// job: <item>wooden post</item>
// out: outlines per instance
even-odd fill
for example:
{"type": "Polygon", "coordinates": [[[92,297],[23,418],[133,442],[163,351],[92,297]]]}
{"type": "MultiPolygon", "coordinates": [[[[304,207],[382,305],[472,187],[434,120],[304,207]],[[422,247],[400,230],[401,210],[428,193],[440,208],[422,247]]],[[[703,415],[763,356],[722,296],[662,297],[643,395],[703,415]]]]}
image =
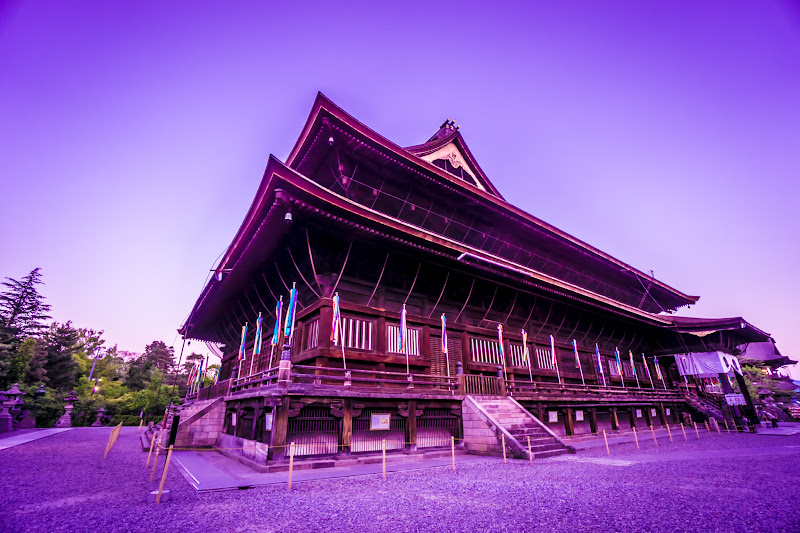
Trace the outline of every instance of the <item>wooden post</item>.
{"type": "Polygon", "coordinates": [[[352,430],[352,408],[353,402],[352,398],[344,398],[343,403],[342,430],[342,453],[346,454],[350,454],[351,450],[352,430]]]}
{"type": "Polygon", "coordinates": [[[658,442],[657,442],[654,429],[654,425],[651,424],[650,427],[655,446],[658,446],[658,442]]]}
{"type": "Polygon", "coordinates": [[[455,438],[451,434],[451,448],[452,464],[452,468],[454,472],[456,468],[455,465],[455,453],[454,442],[455,438]]]}
{"type": "Polygon", "coordinates": [[[681,423],[681,428],[686,442],[687,439],[688,441],[688,438],[685,431],[685,427],[683,423],[681,423]]]}
{"type": "Polygon", "coordinates": [[[724,420],[724,421],[726,428],[727,433],[730,434],[730,429],[727,422],[727,419],[724,420]]]}
{"type": "Polygon", "coordinates": [[[293,441],[290,445],[290,460],[289,465],[288,486],[288,490],[291,490],[292,481],[293,467],[294,452],[295,448],[295,444],[293,441]]]}
{"type": "Polygon", "coordinates": [[[673,443],[673,439],[672,437],[670,428],[668,423],[666,424],[665,425],[668,432],[670,443],[673,443]]]}
{"type": "MultiPolygon", "coordinates": [[[[605,430],[603,430],[603,434],[605,445],[607,450],[607,454],[610,455],[610,450],[609,448],[605,430]]],[[[638,445],[638,440],[637,443],[638,445]]]]}
{"type": "Polygon", "coordinates": [[[112,430],[109,436],[109,440],[108,440],[103,459],[105,459],[107,456],[110,450],[112,445],[113,435],[113,430],[112,430]]]}
{"type": "Polygon", "coordinates": [[[708,422],[709,421],[705,421],[704,423],[707,430],[709,436],[711,435],[710,428],[708,422]]]}
{"type": "Polygon", "coordinates": [[[271,441],[269,451],[270,459],[284,459],[286,456],[286,443],[288,427],[289,401],[289,396],[284,396],[281,400],[281,406],[272,409],[275,414],[273,422],[273,429],[271,432],[271,441]]]}
{"type": "Polygon", "coordinates": [[[158,442],[156,443],[155,456],[153,462],[152,470],[151,472],[150,481],[153,481],[158,458],[160,451],[161,441],[163,434],[164,429],[163,426],[159,433],[158,442]]]}
{"type": "Polygon", "coordinates": [[[504,433],[502,434],[501,435],[501,439],[502,445],[501,443],[503,454],[503,460],[505,464],[507,461],[506,451],[505,442],[505,437],[504,433]]]}
{"type": "Polygon", "coordinates": [[[694,428],[696,432],[698,440],[700,438],[699,435],[699,433],[696,422],[693,422],[694,428]]]}
{"type": "Polygon", "coordinates": [[[149,465],[154,446],[156,439],[155,432],[152,437],[151,444],[146,464],[146,468],[150,466],[149,465]]]}
{"type": "Polygon", "coordinates": [[[589,408],[589,414],[590,430],[592,434],[598,434],[598,425],[597,421],[596,408],[589,408]]]}
{"type": "Polygon", "coordinates": [[[718,434],[721,434],[721,432],[719,424],[717,420],[715,418],[714,421],[718,434]]]}
{"type": "Polygon", "coordinates": [[[386,439],[382,439],[382,478],[385,479],[386,477],[386,439]]]}
{"type": "Polygon", "coordinates": [[[532,466],[532,458],[533,460],[531,445],[530,440],[530,436],[527,436],[527,440],[529,456],[529,461],[532,466]]]}
{"type": "Polygon", "coordinates": [[[140,419],[140,422],[138,430],[138,435],[139,433],[140,435],[143,424],[143,419],[140,419]]]}
{"type": "Polygon", "coordinates": [[[409,400],[408,405],[408,413],[407,422],[409,449],[414,452],[417,448],[417,433],[416,412],[417,400],[409,400]]]}
{"type": "Polygon", "coordinates": [[[618,431],[619,429],[619,423],[617,414],[617,410],[614,406],[610,408],[611,413],[611,417],[612,431],[618,431]]]}
{"type": "Polygon", "coordinates": [[[574,435],[574,429],[573,412],[572,408],[565,408],[565,432],[568,437],[574,435]]]}
{"type": "Polygon", "coordinates": [[[160,503],[163,490],[165,483],[170,462],[173,451],[173,445],[170,445],[164,468],[155,503],[160,503]]]}
{"type": "Polygon", "coordinates": [[[638,440],[638,436],[635,427],[632,428],[634,434],[637,450],[641,449],[640,448],[638,440]]]}

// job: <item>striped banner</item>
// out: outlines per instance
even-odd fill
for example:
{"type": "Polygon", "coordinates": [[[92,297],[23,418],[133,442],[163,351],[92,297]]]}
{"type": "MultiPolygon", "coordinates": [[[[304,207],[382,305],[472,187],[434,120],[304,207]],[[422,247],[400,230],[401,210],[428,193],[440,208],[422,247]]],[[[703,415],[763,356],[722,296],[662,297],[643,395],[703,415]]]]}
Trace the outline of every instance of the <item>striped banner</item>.
{"type": "Polygon", "coordinates": [[[246,345],[247,327],[248,327],[246,322],[242,329],[242,333],[240,346],[239,351],[239,360],[241,361],[245,360],[246,356],[246,345]]]}
{"type": "Polygon", "coordinates": [[[597,363],[601,374],[604,374],[604,372],[601,355],[600,356],[599,347],[597,343],[596,344],[596,353],[597,363]]]}
{"type": "Polygon", "coordinates": [[[338,346],[339,342],[339,337],[340,309],[340,305],[339,296],[337,292],[333,298],[333,316],[332,321],[330,339],[333,344],[338,346]]]}
{"type": "Polygon", "coordinates": [[[280,328],[282,312],[282,295],[276,305],[276,320],[272,340],[271,344],[273,346],[277,345],[280,332],[280,328]]]}
{"type": "Polygon", "coordinates": [[[400,328],[398,336],[398,353],[405,353],[407,346],[407,313],[405,303],[403,306],[401,313],[401,319],[400,328]]]}
{"type": "Polygon", "coordinates": [[[284,334],[287,339],[291,339],[293,332],[295,315],[295,311],[297,300],[297,290],[293,282],[293,286],[290,292],[290,298],[287,310],[285,323],[284,334]]]}
{"type": "Polygon", "coordinates": [[[262,317],[260,312],[256,324],[256,336],[254,345],[253,350],[253,360],[261,353],[262,340],[263,334],[263,330],[262,317]]]}
{"type": "Polygon", "coordinates": [[[576,341],[574,338],[572,341],[575,356],[576,364],[576,368],[581,370],[581,366],[576,341]]]}
{"type": "MultiPolygon", "coordinates": [[[[448,355],[448,345],[447,341],[446,322],[446,317],[444,313],[441,316],[442,340],[442,352],[444,355],[448,355]]],[[[448,369],[449,372],[449,366],[448,369]]]]}

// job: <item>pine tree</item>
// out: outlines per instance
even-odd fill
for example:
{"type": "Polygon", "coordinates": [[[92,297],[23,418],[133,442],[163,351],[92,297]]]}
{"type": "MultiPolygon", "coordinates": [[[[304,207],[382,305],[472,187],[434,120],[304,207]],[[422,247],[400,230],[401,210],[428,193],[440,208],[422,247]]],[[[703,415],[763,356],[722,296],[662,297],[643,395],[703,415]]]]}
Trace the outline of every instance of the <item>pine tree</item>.
{"type": "Polygon", "coordinates": [[[63,324],[53,324],[48,332],[44,337],[45,344],[44,349],[46,356],[44,367],[47,382],[50,387],[63,391],[67,391],[75,386],[75,373],[78,365],[73,356],[81,347],[79,342],[80,334],[78,330],[72,327],[71,322],[63,324]]]}
{"type": "Polygon", "coordinates": [[[169,372],[174,363],[174,351],[172,347],[167,347],[163,341],[154,341],[145,348],[144,359],[153,364],[155,367],[164,372],[169,372]]]}
{"type": "Polygon", "coordinates": [[[45,327],[45,322],[51,318],[47,313],[50,309],[50,305],[44,303],[44,297],[37,291],[37,285],[43,284],[39,266],[21,280],[6,277],[6,281],[1,284],[8,289],[0,294],[0,328],[5,329],[5,334],[21,339],[38,335],[45,327]]]}

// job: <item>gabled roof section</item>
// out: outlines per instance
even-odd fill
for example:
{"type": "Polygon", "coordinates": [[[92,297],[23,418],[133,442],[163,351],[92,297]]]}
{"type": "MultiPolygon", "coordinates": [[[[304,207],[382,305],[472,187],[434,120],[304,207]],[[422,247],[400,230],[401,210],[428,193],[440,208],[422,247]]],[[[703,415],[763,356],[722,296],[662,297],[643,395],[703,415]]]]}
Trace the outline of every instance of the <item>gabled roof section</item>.
{"type": "Polygon", "coordinates": [[[504,199],[479,166],[459,131],[459,127],[451,119],[447,119],[440,127],[438,131],[424,144],[406,147],[405,150],[423,160],[440,167],[462,180],[469,182],[483,191],[491,194],[501,199],[504,199]]]}
{"type": "MultiPolygon", "coordinates": [[[[554,261],[539,257],[556,271],[542,272],[584,287],[651,312],[671,312],[697,301],[699,297],[685,294],[505,201],[480,168],[455,125],[449,120],[425,143],[416,147],[403,148],[370,129],[343,110],[319,92],[302,132],[286,160],[286,166],[308,178],[322,165],[327,155],[343,146],[374,160],[382,158],[394,165],[393,169],[418,177],[426,183],[436,183],[442,190],[464,202],[460,205],[491,214],[506,233],[515,235],[524,241],[520,248],[529,255],[523,248],[534,241],[543,249],[553,250],[563,256],[554,261]],[[459,168],[459,176],[425,159],[441,162],[439,154],[451,164],[453,159],[464,162],[459,168]],[[461,169],[469,169],[468,180],[461,175],[461,169]],[[609,286],[605,292],[598,290],[597,285],[609,286]],[[602,271],[601,280],[592,274],[602,271]]],[[[490,243],[495,243],[481,230],[474,230],[490,243]]]]}

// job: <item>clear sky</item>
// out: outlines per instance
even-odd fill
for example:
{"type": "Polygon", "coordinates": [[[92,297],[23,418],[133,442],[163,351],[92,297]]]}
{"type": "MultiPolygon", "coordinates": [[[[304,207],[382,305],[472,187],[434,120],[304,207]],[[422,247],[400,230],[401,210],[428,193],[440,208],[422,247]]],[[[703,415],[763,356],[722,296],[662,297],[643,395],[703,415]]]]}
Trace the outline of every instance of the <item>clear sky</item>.
{"type": "Polygon", "coordinates": [[[154,339],[172,344],[216,259],[230,242],[254,195],[270,153],[284,160],[299,133],[318,90],[370,127],[403,146],[424,142],[446,118],[454,118],[482,167],[505,197],[521,208],[701,300],[684,314],[709,317],[741,316],[774,336],[782,353],[800,359],[800,284],[798,280],[800,211],[800,6],[791,0],[629,2],[320,2],[0,1],[0,277],[20,277],[41,266],[54,319],[105,330],[108,341],[138,352],[154,339]]]}

